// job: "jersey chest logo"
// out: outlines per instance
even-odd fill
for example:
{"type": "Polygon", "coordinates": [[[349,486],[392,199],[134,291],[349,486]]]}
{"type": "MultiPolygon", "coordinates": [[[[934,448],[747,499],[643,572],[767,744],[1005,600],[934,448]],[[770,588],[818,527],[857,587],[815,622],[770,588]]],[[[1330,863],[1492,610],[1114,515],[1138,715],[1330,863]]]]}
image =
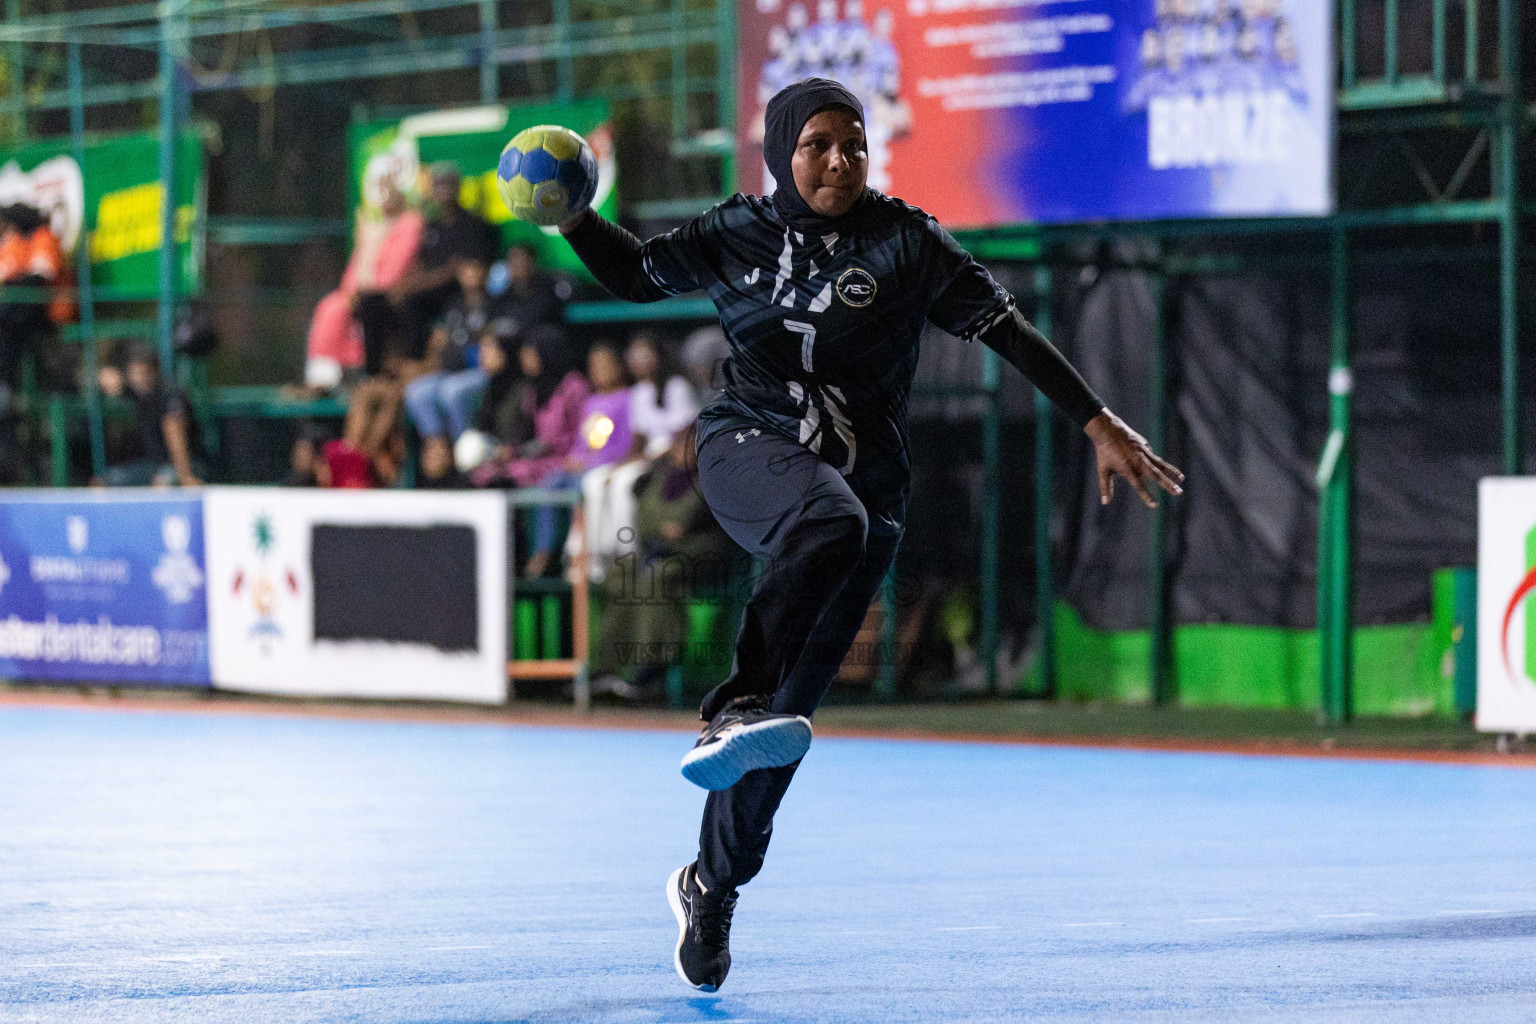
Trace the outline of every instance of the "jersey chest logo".
{"type": "Polygon", "coordinates": [[[876,281],[868,272],[859,267],[850,267],[839,276],[836,283],[836,292],[842,302],[851,307],[860,308],[870,305],[874,300],[877,289],[876,281]]]}

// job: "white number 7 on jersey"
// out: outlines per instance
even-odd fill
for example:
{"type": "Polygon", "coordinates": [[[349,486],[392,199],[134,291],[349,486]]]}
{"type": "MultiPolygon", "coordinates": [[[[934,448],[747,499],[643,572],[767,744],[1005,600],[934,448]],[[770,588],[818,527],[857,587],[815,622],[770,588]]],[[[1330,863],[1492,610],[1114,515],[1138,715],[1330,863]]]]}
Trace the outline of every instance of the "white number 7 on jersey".
{"type": "Polygon", "coordinates": [[[801,352],[803,370],[813,371],[813,347],[817,328],[812,324],[786,319],[783,324],[789,331],[802,335],[801,352]]]}

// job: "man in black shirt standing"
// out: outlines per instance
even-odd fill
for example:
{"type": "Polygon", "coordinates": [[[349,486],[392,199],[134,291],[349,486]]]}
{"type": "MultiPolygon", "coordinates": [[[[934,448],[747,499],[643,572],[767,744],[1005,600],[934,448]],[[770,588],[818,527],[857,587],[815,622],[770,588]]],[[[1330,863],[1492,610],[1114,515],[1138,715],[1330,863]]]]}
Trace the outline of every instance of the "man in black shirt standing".
{"type": "Polygon", "coordinates": [[[499,243],[497,228],[462,206],[459,200],[461,176],[456,165],[444,161],[429,168],[431,217],[426,223],[413,264],[400,282],[386,291],[360,292],[354,308],[363,333],[367,374],[380,374],[389,344],[399,345],[403,356],[419,360],[425,351],[428,332],[458,288],[455,276],[459,261],[465,259],[490,264],[498,255],[499,243]]]}
{"type": "Polygon", "coordinates": [[[1156,486],[1177,494],[1182,475],[1104,406],[1060,353],[1017,311],[1012,298],[929,214],[866,187],[868,163],[861,104],[846,88],[811,78],[780,91],[766,107],[764,154],[778,187],[769,199],[737,195],[681,227],[645,242],[587,210],[560,226],[575,251],[603,285],[619,297],[644,302],[702,288],[718,309],[732,351],[723,368],[724,390],[700,413],[697,446],[699,482],[710,511],[738,544],[769,561],[742,614],[731,673],[702,703],[704,731],[683,761],[683,775],[708,790],[697,860],[671,874],[666,893],[680,927],[673,964],[687,984],[717,990],[730,966],[728,935],[738,889],[761,868],[777,808],[812,737],[809,718],[834,678],[895,555],[904,527],[910,484],[907,406],[924,323],[993,348],[1039,387],[1094,441],[1103,501],[1110,500],[1114,476],[1123,476],[1149,506],[1156,486]]]}

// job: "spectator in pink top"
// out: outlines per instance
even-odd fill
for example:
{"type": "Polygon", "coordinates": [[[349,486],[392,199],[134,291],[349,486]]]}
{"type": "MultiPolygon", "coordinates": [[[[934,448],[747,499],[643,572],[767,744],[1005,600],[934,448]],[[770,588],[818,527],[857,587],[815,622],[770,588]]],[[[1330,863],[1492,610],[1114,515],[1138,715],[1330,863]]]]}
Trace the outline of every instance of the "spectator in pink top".
{"type": "Polygon", "coordinates": [[[321,299],[314,312],[308,336],[305,381],[311,387],[326,389],[338,386],[349,371],[360,371],[365,362],[362,334],[353,312],[359,294],[391,289],[400,282],[416,256],[425,224],[420,212],[408,208],[405,197],[394,182],[387,177],[382,182],[381,217],[375,220],[359,208],[355,229],[353,252],[338,288],[321,299]]]}
{"type": "MultiPolygon", "coordinates": [[[[619,461],[629,455],[634,440],[629,418],[630,386],[624,362],[616,347],[609,342],[597,342],[588,353],[588,375],[593,389],[582,404],[576,435],[565,459],[539,482],[540,487],[563,490],[578,490],[583,474],[595,467],[619,461]]],[[[542,576],[548,569],[558,540],[557,509],[553,506],[541,506],[535,509],[531,542],[532,553],[524,571],[530,577],[542,576]]]]}

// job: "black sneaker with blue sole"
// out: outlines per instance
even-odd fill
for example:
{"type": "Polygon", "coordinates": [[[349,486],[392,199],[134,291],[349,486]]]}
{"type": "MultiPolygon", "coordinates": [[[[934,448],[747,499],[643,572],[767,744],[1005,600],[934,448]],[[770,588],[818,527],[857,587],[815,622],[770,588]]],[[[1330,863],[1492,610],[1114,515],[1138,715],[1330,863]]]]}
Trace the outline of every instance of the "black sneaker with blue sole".
{"type": "Polygon", "coordinates": [[[804,716],[770,712],[766,699],[757,696],[733,699],[713,718],[692,749],[682,760],[681,771],[685,778],[704,789],[714,791],[728,789],[750,770],[788,766],[803,757],[812,741],[812,723],[804,716]]]}
{"type": "Polygon", "coordinates": [[[695,863],[673,871],[667,882],[667,898],[679,926],[679,934],[674,954],[674,966],[679,976],[693,988],[707,992],[717,992],[730,969],[729,932],[738,892],[703,891],[698,883],[695,863]]]}

